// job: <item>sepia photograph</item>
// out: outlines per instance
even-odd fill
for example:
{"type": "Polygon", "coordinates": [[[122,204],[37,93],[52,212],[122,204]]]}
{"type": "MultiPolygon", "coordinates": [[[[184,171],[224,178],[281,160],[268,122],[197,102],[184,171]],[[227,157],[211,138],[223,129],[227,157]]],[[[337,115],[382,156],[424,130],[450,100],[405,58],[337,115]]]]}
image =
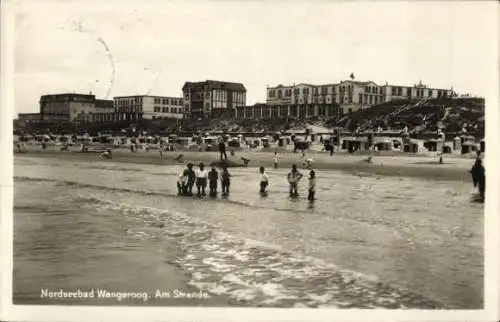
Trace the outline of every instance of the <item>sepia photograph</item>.
{"type": "Polygon", "coordinates": [[[2,181],[2,320],[14,321],[82,319],[93,312],[117,312],[128,318],[145,317],[166,320],[190,315],[192,320],[238,320],[295,321],[349,319],[350,312],[363,319],[382,319],[498,321],[498,226],[499,138],[498,61],[499,5],[496,1],[392,2],[307,1],[147,1],[15,0],[2,2],[2,153],[10,155],[3,160],[2,181]]]}

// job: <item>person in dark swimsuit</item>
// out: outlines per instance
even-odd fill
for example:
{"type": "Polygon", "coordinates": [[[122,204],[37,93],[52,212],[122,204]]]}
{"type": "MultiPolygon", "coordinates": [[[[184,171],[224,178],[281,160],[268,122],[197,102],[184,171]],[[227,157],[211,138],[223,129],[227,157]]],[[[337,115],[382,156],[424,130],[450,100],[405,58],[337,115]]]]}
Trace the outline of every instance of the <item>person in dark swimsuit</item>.
{"type": "Polygon", "coordinates": [[[229,194],[230,180],[231,175],[230,174],[228,171],[227,166],[226,164],[223,164],[222,169],[221,178],[222,194],[223,196],[227,196],[229,194]]]}
{"type": "Polygon", "coordinates": [[[188,163],[187,168],[187,174],[188,180],[187,178],[186,193],[187,195],[192,196],[192,190],[196,180],[196,175],[194,170],[193,169],[193,165],[192,163],[188,163]]]}
{"type": "Polygon", "coordinates": [[[209,188],[209,195],[212,197],[216,197],[217,195],[217,185],[219,177],[219,175],[215,165],[212,165],[212,169],[211,170],[208,174],[209,188]]]}

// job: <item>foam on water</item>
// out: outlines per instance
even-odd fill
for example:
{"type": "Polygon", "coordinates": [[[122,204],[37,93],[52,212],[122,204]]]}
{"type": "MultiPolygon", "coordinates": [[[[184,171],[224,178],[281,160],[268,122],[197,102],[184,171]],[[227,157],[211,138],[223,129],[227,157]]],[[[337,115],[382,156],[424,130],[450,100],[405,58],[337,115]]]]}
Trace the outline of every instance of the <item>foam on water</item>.
{"type": "Polygon", "coordinates": [[[300,304],[308,307],[331,306],[341,308],[351,307],[362,308],[436,308],[444,305],[402,288],[383,284],[374,277],[340,268],[333,264],[314,258],[288,251],[279,246],[252,240],[243,240],[225,233],[218,227],[178,212],[171,212],[150,207],[138,207],[118,204],[95,198],[81,198],[79,202],[86,202],[84,207],[95,207],[98,211],[117,210],[126,216],[131,216],[144,226],[126,231],[133,237],[143,239],[161,239],[173,242],[178,248],[178,254],[172,263],[182,268],[191,275],[189,284],[203,291],[216,295],[222,294],[229,297],[232,305],[246,306],[295,307],[300,304]]]}
{"type": "Polygon", "coordinates": [[[133,166],[127,172],[122,164],[70,166],[56,162],[50,167],[44,158],[37,167],[17,166],[15,180],[19,187],[32,187],[45,197],[34,200],[21,193],[16,202],[17,210],[29,212],[25,205],[43,208],[40,212],[49,216],[67,208],[78,217],[78,207],[89,208],[84,211],[102,218],[111,216],[119,238],[131,239],[126,245],[160,245],[157,254],[190,276],[190,284],[200,289],[229,296],[232,305],[255,306],[392,308],[477,307],[480,303],[481,286],[477,282],[481,277],[481,263],[475,249],[482,249],[479,206],[469,204],[460,194],[465,188],[455,183],[426,182],[399,178],[361,178],[330,172],[321,172],[318,192],[321,198],[314,209],[307,209],[307,202],[290,201],[286,198],[287,188],[284,173],[270,171],[274,191],[266,200],[247,192],[254,189],[255,169],[238,169],[233,171],[236,180],[229,199],[180,198],[176,196],[175,179],[180,167],[165,167],[165,173],[159,173],[159,167],[133,166]],[[439,298],[445,305],[428,299],[431,295],[439,298]],[[455,207],[457,213],[450,216],[447,207],[455,207]],[[452,281],[445,281],[451,270],[455,276],[452,281]],[[405,285],[414,292],[396,286],[393,282],[405,285]],[[380,281],[365,273],[372,273],[381,277],[380,281]],[[466,303],[472,299],[476,301],[470,307],[466,303]],[[465,291],[472,295],[461,296],[465,291]],[[475,260],[463,261],[463,257],[475,260]],[[356,271],[342,269],[348,267],[356,271]]]}

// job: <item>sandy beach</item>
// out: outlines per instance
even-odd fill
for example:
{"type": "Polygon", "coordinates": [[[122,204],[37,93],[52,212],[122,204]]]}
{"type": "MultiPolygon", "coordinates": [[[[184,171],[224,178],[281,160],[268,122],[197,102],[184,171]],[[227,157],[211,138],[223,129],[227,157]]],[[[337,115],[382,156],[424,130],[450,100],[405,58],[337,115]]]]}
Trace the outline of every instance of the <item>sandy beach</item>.
{"type": "MultiPolygon", "coordinates": [[[[438,158],[429,156],[416,156],[405,154],[387,156],[374,154],[371,164],[367,160],[367,154],[358,154],[336,153],[332,156],[323,152],[313,152],[306,155],[313,158],[313,168],[320,170],[337,170],[362,176],[372,175],[396,176],[421,178],[434,180],[471,181],[468,171],[473,163],[473,159],[445,155],[443,164],[439,164],[438,158]]],[[[121,148],[113,150],[113,159],[108,161],[141,164],[176,165],[190,162],[197,164],[201,162],[208,164],[219,161],[219,152],[179,151],[163,152],[163,158],[160,158],[160,152],[156,150],[131,152],[127,149],[121,148]],[[182,163],[175,160],[181,153],[184,157],[182,163]]],[[[57,147],[50,147],[43,152],[39,146],[27,146],[22,153],[16,153],[17,156],[43,157],[83,161],[104,161],[100,154],[95,152],[81,153],[76,147],[69,151],[59,151],[57,147]]],[[[250,159],[248,167],[258,167],[263,166],[267,168],[273,166],[273,152],[238,151],[233,157],[228,152],[228,160],[230,164],[237,166],[243,166],[242,157],[250,159]]],[[[286,152],[280,154],[279,168],[289,168],[294,164],[301,165],[301,153],[286,152]]]]}

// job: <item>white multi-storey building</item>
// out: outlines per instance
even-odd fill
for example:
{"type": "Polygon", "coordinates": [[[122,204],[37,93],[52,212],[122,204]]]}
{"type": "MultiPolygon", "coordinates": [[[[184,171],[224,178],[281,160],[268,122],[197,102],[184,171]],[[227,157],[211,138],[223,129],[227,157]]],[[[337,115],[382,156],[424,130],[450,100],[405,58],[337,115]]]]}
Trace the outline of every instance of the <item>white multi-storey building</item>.
{"type": "Polygon", "coordinates": [[[124,120],[159,119],[166,119],[170,118],[181,119],[184,115],[184,107],[183,98],[178,97],[152,96],[148,95],[142,95],[138,96],[132,96],[114,97],[114,107],[119,121],[124,120]]]}
{"type": "Polygon", "coordinates": [[[381,85],[371,81],[362,82],[353,80],[346,80],[339,83],[318,85],[304,84],[300,84],[288,86],[279,85],[275,87],[267,87],[267,104],[278,110],[277,114],[298,117],[339,116],[362,109],[387,102],[396,99],[418,99],[448,97],[455,95],[452,89],[435,89],[429,88],[421,83],[411,86],[387,85],[389,84],[381,85]]]}

